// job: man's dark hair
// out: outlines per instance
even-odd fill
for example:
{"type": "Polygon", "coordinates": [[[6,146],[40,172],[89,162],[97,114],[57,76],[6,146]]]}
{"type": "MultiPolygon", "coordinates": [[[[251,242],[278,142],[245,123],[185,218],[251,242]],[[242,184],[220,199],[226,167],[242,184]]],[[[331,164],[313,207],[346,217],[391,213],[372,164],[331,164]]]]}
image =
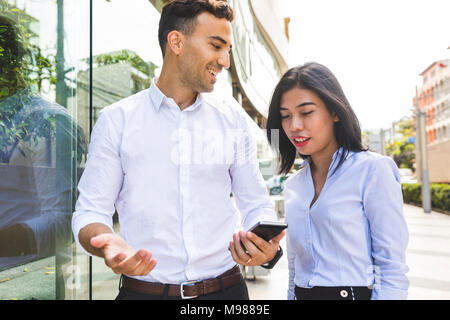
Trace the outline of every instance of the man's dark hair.
{"type": "MultiPolygon", "coordinates": [[[[276,142],[271,140],[271,130],[279,130],[279,150],[277,150],[281,162],[280,173],[288,173],[294,163],[296,155],[296,150],[284,131],[281,124],[280,107],[282,95],[286,92],[294,88],[305,89],[310,90],[317,94],[324,103],[330,114],[336,114],[340,121],[334,123],[334,133],[339,147],[343,147],[343,151],[334,172],[342,165],[349,151],[359,152],[368,150],[362,144],[361,129],[357,118],[336,78],[328,68],[318,63],[311,62],[303,65],[295,67],[289,70],[284,74],[275,88],[269,108],[267,123],[267,136],[270,144],[274,145],[276,142]]],[[[307,159],[311,156],[299,154],[301,158],[307,159]]]]}
{"type": "Polygon", "coordinates": [[[163,7],[160,19],[158,37],[163,57],[165,56],[165,51],[167,43],[167,36],[171,31],[176,30],[186,35],[190,35],[195,29],[197,16],[204,12],[208,12],[219,18],[224,18],[231,22],[234,17],[234,12],[233,10],[226,1],[216,0],[174,0],[163,7]]]}

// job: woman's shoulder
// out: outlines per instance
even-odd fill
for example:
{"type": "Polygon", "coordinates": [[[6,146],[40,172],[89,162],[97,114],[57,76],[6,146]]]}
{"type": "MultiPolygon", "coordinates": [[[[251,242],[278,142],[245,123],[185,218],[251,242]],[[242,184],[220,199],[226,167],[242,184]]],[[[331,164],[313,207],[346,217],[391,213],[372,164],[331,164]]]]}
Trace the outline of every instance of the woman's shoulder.
{"type": "Polygon", "coordinates": [[[396,165],[393,159],[388,156],[382,155],[378,153],[369,150],[367,151],[356,152],[355,151],[354,156],[356,162],[361,164],[373,166],[383,166],[388,165],[392,166],[392,165],[396,166],[396,165]]]}
{"type": "Polygon", "coordinates": [[[374,175],[380,176],[381,175],[392,175],[396,177],[399,175],[397,166],[394,160],[388,156],[382,155],[378,153],[371,151],[362,151],[354,154],[354,162],[351,168],[361,173],[361,177],[362,176],[370,177],[374,175]],[[367,174],[363,174],[364,171],[367,174]]]}

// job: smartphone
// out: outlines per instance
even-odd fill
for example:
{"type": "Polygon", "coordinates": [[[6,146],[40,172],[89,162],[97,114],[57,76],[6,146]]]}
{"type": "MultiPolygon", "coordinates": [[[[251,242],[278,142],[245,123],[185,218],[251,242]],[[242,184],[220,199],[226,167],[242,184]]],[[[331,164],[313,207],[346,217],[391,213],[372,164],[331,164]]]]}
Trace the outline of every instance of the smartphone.
{"type": "MultiPolygon", "coordinates": [[[[288,225],[284,223],[276,222],[261,221],[256,224],[251,228],[247,230],[252,232],[266,241],[269,241],[274,237],[281,233],[282,231],[288,227],[288,225]]],[[[241,240],[241,245],[244,249],[245,247],[241,240]]]]}

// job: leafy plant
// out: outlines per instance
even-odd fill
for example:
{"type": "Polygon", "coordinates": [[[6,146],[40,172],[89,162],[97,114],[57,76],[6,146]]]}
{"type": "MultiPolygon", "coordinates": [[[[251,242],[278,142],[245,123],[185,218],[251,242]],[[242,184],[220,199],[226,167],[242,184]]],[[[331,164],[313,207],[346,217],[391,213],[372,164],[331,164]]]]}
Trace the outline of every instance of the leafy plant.
{"type": "Polygon", "coordinates": [[[55,128],[56,116],[44,111],[28,112],[33,99],[32,91],[41,91],[43,82],[48,80],[50,84],[56,84],[56,68],[55,57],[51,55],[44,56],[39,48],[31,42],[34,36],[29,26],[33,18],[24,14],[18,9],[0,0],[1,8],[8,8],[0,14],[0,145],[0,161],[8,164],[16,148],[25,157],[24,151],[19,146],[20,141],[37,144],[39,138],[44,137],[50,138],[54,134],[55,128]]]}
{"type": "Polygon", "coordinates": [[[13,154],[16,149],[24,156],[26,156],[24,151],[20,147],[19,142],[23,141],[31,145],[37,145],[40,137],[50,139],[55,136],[56,128],[56,114],[50,109],[44,111],[41,109],[37,109],[29,113],[27,112],[32,109],[33,100],[37,99],[25,89],[25,92],[20,93],[3,100],[0,103],[0,162],[5,163],[9,163],[13,154]]]}
{"type": "MultiPolygon", "coordinates": [[[[431,198],[431,204],[434,209],[440,209],[445,211],[450,212],[450,185],[446,184],[430,184],[431,198]]],[[[412,184],[402,184],[402,189],[404,201],[408,203],[418,204],[422,204],[422,192],[420,183],[414,183],[412,184]]]]}
{"type": "Polygon", "coordinates": [[[414,154],[415,147],[414,143],[411,143],[409,138],[413,136],[412,120],[408,119],[409,120],[404,120],[398,123],[398,128],[400,128],[396,131],[402,135],[402,138],[400,140],[396,140],[392,143],[387,145],[386,150],[388,154],[392,156],[398,167],[403,168],[409,168],[414,170],[413,164],[415,159],[415,152],[414,154]]]}
{"type": "Polygon", "coordinates": [[[151,62],[146,62],[139,56],[135,53],[131,51],[127,50],[122,50],[119,52],[105,54],[101,54],[96,56],[94,61],[97,65],[99,67],[104,65],[108,65],[125,62],[128,62],[135,68],[151,78],[154,77],[154,72],[157,66],[151,62]]]}

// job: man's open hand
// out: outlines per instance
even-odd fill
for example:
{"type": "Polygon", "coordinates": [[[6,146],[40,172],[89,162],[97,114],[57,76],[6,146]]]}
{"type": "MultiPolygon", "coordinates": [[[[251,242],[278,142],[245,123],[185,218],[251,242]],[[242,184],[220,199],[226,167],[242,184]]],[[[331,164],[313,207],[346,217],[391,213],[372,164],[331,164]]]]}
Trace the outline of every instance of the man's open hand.
{"type": "Polygon", "coordinates": [[[157,263],[157,259],[151,259],[152,253],[144,249],[138,250],[137,252],[125,242],[125,240],[118,235],[113,233],[104,233],[90,239],[90,244],[94,247],[102,250],[104,260],[106,265],[110,268],[117,274],[122,274],[130,276],[145,276],[153,270],[157,263]]]}

